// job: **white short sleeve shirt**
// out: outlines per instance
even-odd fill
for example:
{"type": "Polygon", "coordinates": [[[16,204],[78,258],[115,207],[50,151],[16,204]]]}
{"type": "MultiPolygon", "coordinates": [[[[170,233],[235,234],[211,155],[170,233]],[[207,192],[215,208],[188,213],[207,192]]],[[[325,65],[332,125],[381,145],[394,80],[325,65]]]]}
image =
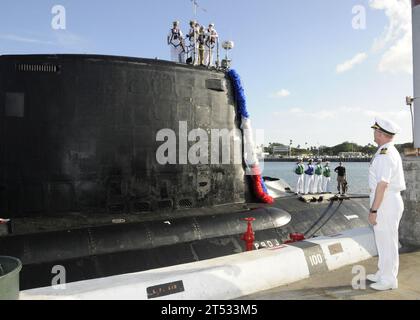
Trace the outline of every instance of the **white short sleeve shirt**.
{"type": "Polygon", "coordinates": [[[395,192],[400,192],[406,190],[406,186],[404,174],[401,157],[398,151],[395,147],[393,143],[391,143],[381,146],[375,155],[371,163],[369,171],[369,185],[371,193],[375,193],[377,186],[380,182],[385,182],[389,184],[388,190],[395,192]]]}

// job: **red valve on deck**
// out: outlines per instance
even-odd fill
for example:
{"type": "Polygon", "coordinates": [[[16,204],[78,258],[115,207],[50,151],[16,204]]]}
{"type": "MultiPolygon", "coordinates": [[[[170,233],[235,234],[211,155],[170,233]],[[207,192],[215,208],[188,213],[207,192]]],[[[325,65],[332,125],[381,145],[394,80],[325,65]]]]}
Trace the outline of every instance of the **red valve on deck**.
{"type": "Polygon", "coordinates": [[[285,244],[293,243],[298,242],[305,240],[305,235],[300,233],[292,233],[289,235],[290,239],[291,240],[286,241],[285,244]]]}
{"type": "Polygon", "coordinates": [[[253,231],[252,226],[252,222],[256,220],[257,219],[250,217],[252,218],[245,218],[244,220],[248,222],[248,227],[246,233],[240,238],[246,242],[246,251],[253,251],[254,249],[255,234],[253,231]]]}

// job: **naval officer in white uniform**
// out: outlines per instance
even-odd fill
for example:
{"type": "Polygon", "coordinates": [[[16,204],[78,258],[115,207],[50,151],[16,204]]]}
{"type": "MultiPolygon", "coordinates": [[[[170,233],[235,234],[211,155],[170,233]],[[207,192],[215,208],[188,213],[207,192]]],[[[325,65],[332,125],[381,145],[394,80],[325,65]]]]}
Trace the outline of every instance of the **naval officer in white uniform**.
{"type": "Polygon", "coordinates": [[[404,209],[404,204],[400,192],[405,190],[406,186],[401,157],[393,143],[394,136],[398,133],[400,129],[396,124],[389,120],[381,118],[376,118],[376,123],[372,128],[374,131],[375,142],[380,146],[372,161],[369,172],[369,186],[371,191],[370,200],[371,208],[369,216],[369,221],[374,227],[375,238],[379,256],[378,271],[376,274],[368,275],[367,279],[375,283],[371,285],[371,288],[378,290],[398,289],[399,251],[399,240],[398,231],[400,222],[404,209]]]}

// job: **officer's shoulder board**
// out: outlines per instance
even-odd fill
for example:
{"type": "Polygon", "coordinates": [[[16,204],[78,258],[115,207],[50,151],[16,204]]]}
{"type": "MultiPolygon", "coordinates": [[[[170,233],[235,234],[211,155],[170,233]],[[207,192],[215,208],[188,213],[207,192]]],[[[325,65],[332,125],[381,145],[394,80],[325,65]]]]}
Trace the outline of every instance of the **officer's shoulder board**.
{"type": "Polygon", "coordinates": [[[382,150],[381,148],[380,155],[384,155],[388,154],[388,148],[383,148],[382,150]]]}

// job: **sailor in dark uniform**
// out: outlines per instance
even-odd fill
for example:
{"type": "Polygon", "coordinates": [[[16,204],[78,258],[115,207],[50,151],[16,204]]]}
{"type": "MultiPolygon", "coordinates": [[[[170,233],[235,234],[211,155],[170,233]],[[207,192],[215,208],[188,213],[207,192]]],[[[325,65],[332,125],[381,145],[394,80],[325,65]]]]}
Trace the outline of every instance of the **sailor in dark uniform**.
{"type": "Polygon", "coordinates": [[[380,146],[372,161],[369,172],[370,202],[371,208],[369,216],[369,221],[374,227],[375,238],[379,256],[378,271],[376,274],[368,275],[367,279],[376,283],[370,286],[376,290],[389,290],[398,288],[399,253],[399,240],[398,231],[400,222],[404,209],[404,204],[400,192],[405,190],[406,186],[401,157],[394,145],[393,140],[394,136],[399,132],[399,128],[396,124],[389,120],[381,118],[377,118],[374,127],[373,125],[375,142],[380,146]]]}
{"type": "Polygon", "coordinates": [[[170,47],[171,51],[171,60],[175,62],[184,63],[185,63],[185,59],[184,56],[186,51],[183,34],[179,26],[180,25],[179,21],[175,21],[174,23],[173,21],[173,27],[170,31],[167,38],[167,42],[170,47]]]}
{"type": "Polygon", "coordinates": [[[206,66],[205,61],[206,41],[207,37],[205,30],[206,29],[202,26],[200,26],[198,37],[198,53],[199,51],[198,60],[198,64],[201,66],[206,66]]]}
{"type": "Polygon", "coordinates": [[[344,195],[345,195],[347,191],[347,178],[346,169],[343,164],[344,163],[340,162],[338,167],[334,170],[337,174],[337,179],[338,187],[337,185],[338,193],[344,195]]]}

